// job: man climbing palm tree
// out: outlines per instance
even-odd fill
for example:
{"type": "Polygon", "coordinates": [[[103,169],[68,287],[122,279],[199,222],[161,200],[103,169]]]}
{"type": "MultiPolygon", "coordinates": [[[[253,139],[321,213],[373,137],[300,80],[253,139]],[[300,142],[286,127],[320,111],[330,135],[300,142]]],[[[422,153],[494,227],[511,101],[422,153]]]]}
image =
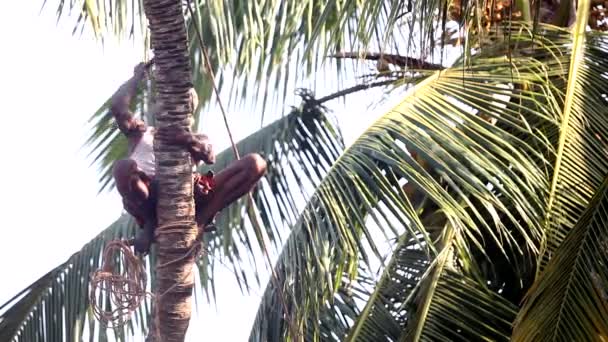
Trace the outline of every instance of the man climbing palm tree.
{"type": "MultiPolygon", "coordinates": [[[[156,198],[154,180],[156,166],[153,146],[154,138],[158,137],[175,144],[181,145],[188,148],[195,167],[201,162],[212,165],[215,161],[215,153],[206,135],[193,133],[175,128],[162,131],[147,126],[143,120],[134,117],[129,108],[140,82],[145,78],[149,64],[141,63],[135,67],[133,77],[123,84],[112,97],[111,111],[121,132],[127,137],[129,157],[118,161],[114,164],[113,172],[117,188],[123,199],[124,208],[136,219],[142,231],[138,232],[134,245],[136,253],[147,253],[154,238],[154,230],[156,226],[156,198]]],[[[251,190],[266,171],[266,162],[257,154],[249,154],[243,158],[233,162],[215,177],[210,173],[203,175],[193,171],[194,183],[194,195],[196,210],[196,222],[200,230],[206,227],[220,210],[251,190]]],[[[190,90],[192,111],[197,106],[198,100],[195,90],[190,90]]]]}

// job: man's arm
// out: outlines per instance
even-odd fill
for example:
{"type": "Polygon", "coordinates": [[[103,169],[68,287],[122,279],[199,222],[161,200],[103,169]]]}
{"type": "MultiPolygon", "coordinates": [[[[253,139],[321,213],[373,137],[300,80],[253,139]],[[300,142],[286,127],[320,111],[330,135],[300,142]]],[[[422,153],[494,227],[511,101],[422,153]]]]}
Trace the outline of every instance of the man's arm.
{"type": "Polygon", "coordinates": [[[141,63],[135,67],[133,76],[118,89],[112,96],[110,110],[116,121],[121,132],[128,137],[133,133],[139,132],[134,121],[133,114],[129,109],[130,104],[135,96],[138,86],[145,76],[146,69],[148,65],[141,63]]]}

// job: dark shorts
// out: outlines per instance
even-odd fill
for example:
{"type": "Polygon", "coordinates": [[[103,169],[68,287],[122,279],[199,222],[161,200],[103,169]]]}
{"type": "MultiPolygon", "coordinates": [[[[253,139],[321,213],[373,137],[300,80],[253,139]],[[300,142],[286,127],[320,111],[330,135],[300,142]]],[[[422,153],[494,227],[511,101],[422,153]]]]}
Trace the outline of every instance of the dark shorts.
{"type": "MultiPolygon", "coordinates": [[[[204,199],[213,191],[215,184],[214,176],[212,172],[208,172],[205,174],[201,174],[196,171],[193,175],[193,180],[195,203],[197,203],[204,199]]],[[[132,202],[125,198],[123,200],[123,204],[127,212],[129,212],[135,219],[138,224],[142,229],[145,221],[142,215],[140,215],[141,209],[146,205],[156,206],[156,185],[154,180],[150,181],[143,180],[150,191],[150,197],[153,203],[146,203],[132,202]]]]}

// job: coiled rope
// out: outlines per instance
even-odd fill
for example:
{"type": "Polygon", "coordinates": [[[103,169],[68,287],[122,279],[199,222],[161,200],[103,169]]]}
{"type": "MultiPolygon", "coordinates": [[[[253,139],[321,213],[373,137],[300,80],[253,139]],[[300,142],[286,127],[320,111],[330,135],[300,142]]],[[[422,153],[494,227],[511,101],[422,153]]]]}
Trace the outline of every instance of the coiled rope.
{"type": "Polygon", "coordinates": [[[95,318],[109,327],[119,327],[128,322],[132,314],[149,293],[145,291],[147,280],[146,273],[142,262],[132,253],[129,241],[121,240],[115,240],[108,243],[103,252],[101,268],[94,272],[91,277],[89,299],[95,318]],[[114,263],[117,259],[116,253],[118,253],[118,264],[122,266],[121,273],[115,273],[114,263]],[[110,300],[109,311],[102,308],[103,298],[110,300]]]}

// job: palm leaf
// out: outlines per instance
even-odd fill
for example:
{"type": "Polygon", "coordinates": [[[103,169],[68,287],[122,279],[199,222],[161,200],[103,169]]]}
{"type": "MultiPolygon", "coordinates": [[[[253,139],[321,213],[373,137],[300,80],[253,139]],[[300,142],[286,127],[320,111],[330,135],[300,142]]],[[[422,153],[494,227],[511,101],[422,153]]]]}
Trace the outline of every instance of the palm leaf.
{"type": "MultiPolygon", "coordinates": [[[[414,334],[430,334],[431,325],[446,321],[455,305],[441,311],[440,298],[426,290],[445,291],[456,282],[465,281],[463,289],[488,301],[499,295],[488,293],[488,281],[497,291],[506,279],[490,279],[492,272],[483,271],[482,264],[499,257],[516,270],[516,277],[506,286],[521,287],[520,276],[531,273],[529,262],[520,257],[537,251],[542,234],[544,212],[559,120],[558,113],[561,93],[552,80],[566,78],[568,62],[568,32],[546,29],[542,36],[532,39],[531,26],[514,25],[510,38],[497,47],[474,55],[469,65],[450,68],[432,75],[418,84],[400,104],[373,124],[337,161],[323,180],[294,228],[277,262],[276,271],[283,285],[279,290],[268,284],[249,339],[257,341],[285,339],[288,333],[280,306],[276,305],[280,297],[288,298],[289,314],[297,326],[319,322],[320,309],[342,285],[342,275],[355,280],[360,259],[366,264],[372,258],[382,259],[377,245],[382,238],[398,238],[406,231],[432,264],[440,265],[438,260],[448,252],[457,263],[456,267],[434,266],[432,285],[421,292],[425,309],[408,312],[418,324],[414,334]],[[445,215],[454,242],[438,249],[432,240],[431,227],[425,227],[419,215],[428,215],[429,206],[419,203],[424,197],[445,215]],[[403,187],[404,181],[410,190],[406,193],[403,187]]],[[[459,298],[470,312],[463,319],[472,324],[471,336],[508,336],[508,318],[514,315],[513,306],[502,300],[496,326],[484,327],[477,324],[481,316],[476,307],[491,309],[491,301],[479,306],[470,297],[459,298]]],[[[447,337],[455,332],[450,329],[434,333],[447,337]]]]}
{"type": "Polygon", "coordinates": [[[438,245],[441,249],[434,262],[427,277],[420,277],[418,293],[411,303],[405,302],[402,306],[408,308],[407,312],[408,320],[399,340],[404,341],[417,340],[431,341],[436,340],[465,341],[474,340],[497,341],[508,341],[511,328],[511,323],[516,313],[516,306],[497,294],[491,291],[474,279],[474,275],[470,274],[457,266],[458,261],[454,259],[454,254],[459,248],[460,243],[456,230],[451,227],[447,226],[438,245]]]}
{"type": "Polygon", "coordinates": [[[459,259],[453,255],[459,244],[454,228],[444,227],[447,219],[439,210],[423,217],[423,224],[433,234],[432,239],[437,240],[437,233],[443,236],[436,245],[436,249],[442,251],[436,258],[432,258],[417,246],[417,240],[406,234],[402,237],[400,243],[392,254],[392,259],[385,268],[383,275],[376,284],[375,291],[369,295],[366,305],[348,333],[347,341],[400,341],[423,340],[480,340],[507,341],[510,334],[511,323],[517,313],[515,305],[468,276],[457,266],[459,259]]]}
{"type": "Polygon", "coordinates": [[[608,257],[606,253],[608,230],[608,178],[605,178],[580,219],[567,235],[544,270],[527,295],[525,303],[518,316],[513,335],[513,341],[563,340],[568,341],[598,341],[608,339],[608,257]]]}
{"type": "MultiPolygon", "coordinates": [[[[267,174],[253,192],[256,205],[260,211],[260,216],[267,233],[275,247],[282,241],[280,234],[296,220],[311,191],[315,188],[344,148],[341,136],[324,114],[324,108],[320,106],[309,92],[301,92],[303,100],[301,107],[293,108],[291,113],[251,135],[236,145],[240,154],[260,153],[268,163],[267,174]]],[[[200,260],[202,284],[206,285],[215,262],[226,257],[235,269],[239,279],[245,281],[244,286],[248,286],[245,270],[243,256],[249,256],[249,262],[254,263],[253,270],[257,279],[255,260],[251,258],[256,249],[252,242],[256,239],[250,222],[246,217],[247,199],[243,197],[222,211],[217,221],[217,231],[207,234],[205,240],[209,253],[200,260]]],[[[218,173],[235,159],[231,149],[227,149],[218,155],[211,169],[218,173]]],[[[200,171],[205,173],[205,167],[200,171]]]]}
{"type": "MultiPolygon", "coordinates": [[[[433,261],[429,254],[419,247],[419,239],[406,233],[401,236],[399,242],[391,252],[390,259],[374,289],[367,298],[365,306],[357,317],[348,334],[346,341],[363,341],[398,340],[408,323],[409,310],[405,310],[419,286],[421,280],[429,270],[433,261]]],[[[433,235],[431,239],[436,240],[446,222],[446,217],[439,211],[426,213],[422,221],[424,225],[433,235]]]]}
{"type": "Polygon", "coordinates": [[[400,341],[420,340],[429,341],[441,340],[460,341],[480,340],[491,341],[509,341],[511,329],[511,323],[515,316],[517,307],[502,297],[482,286],[474,279],[452,269],[443,269],[434,280],[432,284],[435,288],[433,292],[428,292],[426,299],[430,300],[428,308],[418,322],[414,337],[406,332],[400,341]]]}
{"type": "Polygon", "coordinates": [[[326,303],[320,310],[320,322],[311,322],[306,331],[306,340],[316,340],[320,339],[324,341],[344,341],[344,338],[361,311],[357,303],[367,298],[374,284],[374,279],[371,271],[361,267],[357,274],[357,278],[352,282],[345,273],[343,280],[345,285],[337,291],[331,301],[326,303]]]}
{"type": "MultiPolygon", "coordinates": [[[[256,2],[217,0],[184,0],[184,9],[191,4],[194,9],[194,16],[185,10],[189,35],[192,39],[193,65],[200,65],[200,60],[195,60],[201,48],[195,38],[194,30],[197,24],[216,67],[232,64],[234,68],[228,74],[231,78],[245,76],[244,84],[241,93],[259,88],[249,87],[254,84],[268,86],[272,85],[285,87],[294,68],[300,69],[302,74],[308,74],[323,63],[319,56],[326,56],[328,51],[365,51],[371,44],[382,52],[404,41],[407,52],[418,50],[422,56],[431,55],[435,46],[436,34],[444,34],[447,21],[454,20],[467,24],[467,29],[476,32],[484,31],[488,22],[483,13],[489,5],[494,5],[492,1],[472,2],[464,1],[456,3],[444,0],[404,1],[383,1],[375,0],[363,2],[353,0],[341,1],[260,1],[256,2]],[[448,13],[448,8],[453,9],[453,14],[448,13]]],[[[64,18],[64,12],[79,15],[74,24],[74,32],[81,31],[86,27],[97,37],[103,38],[109,35],[121,38],[126,36],[141,38],[147,43],[147,31],[142,9],[142,1],[113,0],[93,1],[60,0],[55,2],[58,19],[64,18]]],[[[521,1],[518,6],[529,5],[526,1],[521,1]]]]}
{"type": "Polygon", "coordinates": [[[347,335],[347,341],[365,341],[398,340],[407,322],[407,313],[403,308],[405,300],[411,296],[422,276],[428,269],[430,263],[428,255],[418,248],[416,248],[417,240],[410,238],[408,234],[404,234],[401,242],[392,254],[391,259],[385,268],[382,276],[375,285],[375,290],[370,294],[364,307],[347,335]]]}
{"type": "MultiPolygon", "coordinates": [[[[195,86],[203,103],[210,99],[211,91],[201,54],[202,47],[197,38],[196,29],[200,32],[209,52],[214,70],[220,80],[225,75],[229,79],[239,80],[241,87],[233,88],[232,94],[245,98],[249,92],[265,89],[270,94],[270,86],[284,94],[297,78],[308,75],[322,65],[320,58],[328,49],[339,50],[348,45],[344,33],[347,28],[363,46],[367,46],[373,37],[390,36],[396,21],[388,19],[403,7],[395,2],[388,7],[376,0],[364,5],[356,1],[351,1],[341,4],[330,1],[289,1],[285,2],[269,1],[256,2],[215,0],[209,1],[189,0],[184,2],[194,7],[194,16],[185,10],[186,22],[191,43],[190,48],[195,86]]],[[[109,35],[121,38],[129,36],[146,43],[142,48],[147,49],[148,33],[142,9],[142,1],[115,0],[93,1],[56,1],[56,11],[58,19],[65,18],[65,11],[78,16],[75,22],[74,32],[83,31],[85,27],[102,40],[109,35]]],[[[45,0],[44,7],[52,5],[45,0]]],[[[263,103],[269,99],[263,95],[263,103]]],[[[351,42],[352,49],[356,43],[351,42]]]]}
{"type": "Polygon", "coordinates": [[[564,95],[561,125],[547,212],[547,235],[544,242],[541,267],[545,265],[571,229],[575,226],[608,171],[608,160],[606,156],[606,144],[608,140],[608,125],[605,94],[606,84],[605,76],[608,72],[608,65],[605,61],[608,57],[607,41],[608,35],[601,33],[585,33],[590,4],[586,1],[579,3],[575,28],[572,33],[572,52],[567,87],[564,95]]]}

